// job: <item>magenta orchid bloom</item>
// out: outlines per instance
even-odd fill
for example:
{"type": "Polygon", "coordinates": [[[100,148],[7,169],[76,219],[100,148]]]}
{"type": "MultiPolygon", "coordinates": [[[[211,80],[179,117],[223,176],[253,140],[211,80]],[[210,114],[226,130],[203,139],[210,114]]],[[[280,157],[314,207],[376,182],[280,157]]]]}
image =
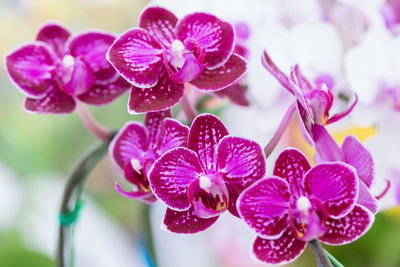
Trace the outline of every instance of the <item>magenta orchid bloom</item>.
{"type": "Polygon", "coordinates": [[[240,216],[257,235],[253,248],[254,255],[258,260],[271,264],[283,264],[295,260],[304,250],[308,241],[316,239],[331,245],[340,245],[349,243],[361,237],[371,226],[374,220],[373,214],[362,206],[357,204],[359,180],[353,167],[341,162],[319,164],[311,168],[310,164],[304,155],[296,149],[286,149],[279,156],[275,164],[274,176],[263,179],[255,183],[243,192],[238,200],[238,208],[240,216]]]}
{"type": "Polygon", "coordinates": [[[170,118],[172,113],[168,110],[160,112],[151,112],[146,114],[144,126],[136,122],[130,122],[125,125],[114,138],[109,148],[110,156],[116,165],[124,172],[126,180],[135,186],[134,190],[129,192],[124,191],[117,182],[116,184],[116,191],[127,198],[138,199],[146,203],[151,203],[157,201],[150,188],[148,178],[148,172],[155,161],[164,153],[170,149],[186,145],[189,129],[177,121],[170,118]]]}
{"type": "Polygon", "coordinates": [[[372,213],[376,214],[378,210],[378,203],[376,198],[371,194],[370,189],[374,181],[374,162],[371,153],[359,142],[357,138],[351,135],[347,136],[344,140],[341,149],[334,139],[324,127],[320,126],[313,126],[313,133],[316,151],[315,158],[315,162],[336,162],[334,161],[344,162],[352,166],[356,169],[359,180],[359,193],[357,203],[369,209],[372,213]]]}
{"type": "Polygon", "coordinates": [[[47,23],[40,29],[35,42],[29,43],[18,48],[6,57],[5,64],[10,77],[17,87],[27,96],[24,106],[28,111],[36,113],[69,113],[73,111],[78,100],[94,105],[105,105],[124,93],[129,88],[129,84],[119,75],[107,61],[105,56],[108,49],[115,39],[113,34],[97,31],[92,31],[72,36],[68,30],[56,23],[47,23]]]}
{"type": "Polygon", "coordinates": [[[189,83],[199,89],[213,91],[222,89],[232,84],[242,77],[246,71],[246,61],[238,55],[233,53],[235,41],[235,31],[231,24],[221,20],[214,16],[206,13],[196,13],[190,14],[179,20],[172,12],[160,7],[149,7],[143,11],[140,18],[139,27],[128,30],[117,38],[107,53],[107,59],[125,79],[133,85],[131,91],[128,110],[134,113],[139,113],[164,110],[177,104],[183,96],[185,88],[184,84],[189,83]]]}
{"type": "Polygon", "coordinates": [[[355,99],[348,109],[343,112],[330,116],[329,113],[333,103],[334,97],[330,90],[333,86],[333,82],[332,78],[326,75],[321,76],[316,80],[314,85],[302,75],[298,65],[294,65],[288,78],[273,62],[265,50],[262,59],[262,64],[277,80],[283,87],[296,97],[297,101],[297,107],[298,113],[301,119],[300,121],[302,133],[306,140],[313,146],[313,141],[311,128],[314,124],[321,125],[327,125],[335,122],[347,116],[354,108],[359,99],[355,94],[355,99]]]}
{"type": "Polygon", "coordinates": [[[262,178],[266,171],[266,161],[261,147],[253,141],[238,137],[228,136],[228,132],[222,122],[214,116],[209,114],[204,114],[196,117],[190,129],[187,148],[180,147],[170,150],[155,162],[149,174],[150,185],[156,197],[166,204],[168,208],[164,220],[164,225],[167,230],[178,233],[195,233],[207,229],[218,219],[219,215],[228,210],[234,215],[238,216],[236,208],[236,199],[243,190],[256,181],[262,178]]]}
{"type": "Polygon", "coordinates": [[[385,22],[386,27],[394,34],[392,35],[399,35],[400,33],[400,0],[386,0],[384,4],[383,4],[381,8],[381,12],[385,22]]]}

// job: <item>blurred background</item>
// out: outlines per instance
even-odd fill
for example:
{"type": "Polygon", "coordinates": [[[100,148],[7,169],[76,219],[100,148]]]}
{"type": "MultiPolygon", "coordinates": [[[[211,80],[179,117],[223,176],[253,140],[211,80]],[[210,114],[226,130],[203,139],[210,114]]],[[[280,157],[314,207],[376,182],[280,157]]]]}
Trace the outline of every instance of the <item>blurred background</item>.
{"type": "MultiPolygon", "coordinates": [[[[23,95],[10,83],[3,65],[0,69],[0,267],[41,267],[54,266],[58,213],[64,185],[71,166],[96,140],[87,132],[75,113],[68,115],[29,115],[23,108],[23,95]]],[[[103,267],[146,266],[146,256],[139,244],[143,234],[139,230],[142,219],[143,206],[136,201],[125,199],[114,191],[114,182],[121,177],[106,156],[89,177],[84,197],[85,203],[75,231],[76,267],[90,266],[103,267]]],[[[144,0],[0,0],[0,59],[4,61],[4,56],[17,46],[35,39],[38,28],[47,20],[56,20],[75,33],[88,28],[97,28],[119,33],[137,25],[139,14],[148,1],[144,0]]],[[[159,203],[153,209],[153,227],[155,232],[156,246],[162,267],[197,267],[214,266],[228,267],[266,266],[251,262],[249,252],[253,238],[244,225],[234,218],[223,216],[214,229],[195,236],[179,236],[163,232],[159,229],[164,209],[159,203]]],[[[369,232],[354,244],[338,247],[325,247],[346,266],[382,266],[389,267],[400,266],[400,209],[395,207],[377,215],[375,224],[369,232]]],[[[205,9],[212,5],[212,11],[230,16],[233,12],[242,13],[240,19],[255,20],[256,15],[241,8],[244,2],[235,6],[236,1],[219,1],[217,6],[209,1],[156,1],[179,13],[200,6],[205,9]]],[[[96,118],[109,128],[117,129],[130,120],[143,120],[142,116],[128,115],[126,105],[129,95],[124,95],[110,105],[90,108],[96,118]]],[[[229,107],[223,116],[234,133],[253,137],[251,133],[240,132],[237,128],[243,128],[241,123],[231,118],[243,110],[229,107]]],[[[306,252],[290,266],[317,266],[309,248],[306,252]]],[[[265,116],[264,123],[272,118],[281,118],[282,110],[265,116]]],[[[254,94],[250,97],[253,103],[264,102],[254,94]]],[[[258,128],[259,121],[248,127],[258,128]]],[[[265,144],[269,137],[262,137],[265,144]]],[[[288,8],[292,2],[285,1],[288,8]]],[[[247,1],[246,5],[253,5],[247,1]]]]}

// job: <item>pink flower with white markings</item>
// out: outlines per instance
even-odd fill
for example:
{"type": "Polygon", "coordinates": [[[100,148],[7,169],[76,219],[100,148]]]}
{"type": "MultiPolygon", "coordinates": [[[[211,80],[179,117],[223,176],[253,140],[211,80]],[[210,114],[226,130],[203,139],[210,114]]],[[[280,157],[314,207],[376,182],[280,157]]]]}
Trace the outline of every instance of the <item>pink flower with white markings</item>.
{"type": "Polygon", "coordinates": [[[177,121],[171,118],[171,110],[147,113],[145,119],[144,126],[136,122],[130,122],[125,125],[114,138],[109,148],[110,156],[114,162],[124,173],[126,180],[134,185],[134,190],[127,192],[122,189],[118,183],[116,183],[116,190],[122,195],[128,198],[138,199],[146,203],[151,203],[157,201],[150,188],[148,177],[148,172],[155,161],[164,153],[170,149],[186,145],[189,129],[177,121]]]}
{"type": "Polygon", "coordinates": [[[222,122],[214,116],[209,114],[204,114],[196,117],[190,129],[187,148],[176,148],[169,151],[155,162],[149,174],[150,185],[156,197],[166,204],[168,208],[164,220],[165,229],[178,233],[195,233],[207,229],[218,219],[219,215],[228,210],[234,215],[238,216],[236,208],[236,199],[243,190],[264,176],[266,169],[265,157],[260,146],[256,143],[244,138],[228,136],[228,132],[222,122]]]}
{"type": "Polygon", "coordinates": [[[279,156],[275,164],[274,176],[263,179],[257,182],[244,191],[238,199],[238,208],[240,216],[257,235],[253,248],[254,256],[260,261],[272,264],[281,264],[290,262],[296,259],[304,250],[308,241],[316,239],[331,245],[340,245],[349,243],[361,237],[371,226],[374,220],[373,214],[367,209],[356,203],[358,195],[359,180],[353,167],[341,162],[319,164],[311,168],[310,164],[304,155],[296,149],[286,149],[279,156]]]}
{"type": "Polygon", "coordinates": [[[27,111],[38,113],[69,113],[73,111],[76,105],[76,101],[80,101],[95,105],[105,105],[124,93],[129,88],[129,84],[119,75],[107,61],[105,56],[108,49],[115,39],[113,34],[97,31],[90,31],[73,36],[68,30],[56,23],[47,23],[40,29],[35,42],[29,43],[18,48],[6,57],[5,64],[10,77],[15,84],[27,97],[24,105],[27,111]]]}
{"type": "Polygon", "coordinates": [[[185,91],[184,83],[189,83],[199,89],[213,91],[222,89],[234,83],[244,75],[246,70],[246,61],[240,56],[233,53],[235,42],[235,31],[231,24],[221,20],[214,16],[206,13],[196,13],[190,14],[179,20],[172,12],[160,7],[149,7],[143,11],[140,18],[139,27],[131,29],[119,36],[110,48],[107,54],[107,59],[125,79],[133,85],[128,106],[130,112],[139,113],[164,110],[173,106],[179,102],[185,91]]]}

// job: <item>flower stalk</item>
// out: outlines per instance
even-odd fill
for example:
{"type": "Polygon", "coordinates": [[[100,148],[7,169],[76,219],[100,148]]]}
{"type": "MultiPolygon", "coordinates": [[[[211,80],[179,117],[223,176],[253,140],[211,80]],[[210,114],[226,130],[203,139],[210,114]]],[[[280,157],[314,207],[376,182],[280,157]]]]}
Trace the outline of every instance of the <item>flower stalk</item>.
{"type": "Polygon", "coordinates": [[[317,262],[317,267],[333,267],[333,266],[328,257],[324,249],[318,240],[315,239],[308,242],[309,246],[310,246],[315,257],[317,262]]]}

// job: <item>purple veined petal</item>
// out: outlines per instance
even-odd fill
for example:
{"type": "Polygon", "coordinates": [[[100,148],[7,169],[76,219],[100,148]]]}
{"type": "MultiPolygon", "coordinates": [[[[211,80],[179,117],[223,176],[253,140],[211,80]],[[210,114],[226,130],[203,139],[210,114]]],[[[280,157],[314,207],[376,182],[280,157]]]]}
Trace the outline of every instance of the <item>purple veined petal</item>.
{"type": "Polygon", "coordinates": [[[147,204],[151,204],[157,201],[157,200],[153,195],[151,191],[150,192],[130,191],[124,191],[118,183],[115,183],[115,190],[121,195],[126,198],[135,199],[137,199],[147,204]]]}
{"type": "Polygon", "coordinates": [[[354,101],[348,109],[343,112],[336,114],[335,114],[328,119],[326,123],[326,124],[330,124],[340,120],[348,115],[354,108],[358,102],[358,96],[359,95],[355,94],[355,99],[354,101]]]}
{"type": "Polygon", "coordinates": [[[371,212],[364,208],[360,206],[356,205],[352,211],[347,215],[340,219],[335,219],[331,218],[326,221],[326,225],[328,229],[324,236],[320,237],[319,240],[327,244],[332,245],[342,245],[350,243],[356,240],[366,233],[369,230],[373,223],[375,218],[371,212]]]}
{"type": "Polygon", "coordinates": [[[354,168],[347,164],[339,162],[332,163],[323,163],[316,165],[305,174],[303,181],[305,191],[310,197],[315,197],[323,202],[330,217],[337,219],[345,216],[352,210],[358,198],[359,180],[354,168]]]}
{"type": "Polygon", "coordinates": [[[237,200],[239,197],[241,192],[234,187],[228,183],[226,183],[226,189],[227,187],[229,197],[228,210],[231,214],[241,219],[237,208],[237,200]]]}
{"type": "Polygon", "coordinates": [[[282,178],[288,182],[290,186],[290,190],[293,201],[298,200],[296,199],[304,194],[303,184],[302,181],[305,174],[311,167],[310,163],[302,152],[297,149],[293,148],[288,148],[281,152],[276,161],[273,173],[274,175],[282,178]]]}
{"type": "Polygon", "coordinates": [[[42,97],[44,98],[38,99],[26,98],[25,101],[24,106],[26,110],[33,113],[48,114],[64,114],[71,113],[75,108],[76,104],[74,99],[70,96],[61,91],[55,84],[53,88],[46,96],[42,97]]]}
{"type": "Polygon", "coordinates": [[[154,111],[160,111],[168,109],[175,105],[179,102],[183,95],[185,89],[183,84],[176,83],[170,80],[167,73],[165,69],[162,69],[160,75],[159,80],[155,86],[150,88],[139,88],[134,86],[132,87],[128,104],[128,112],[132,114],[138,113],[142,113],[154,111]]]}
{"type": "Polygon", "coordinates": [[[113,139],[109,147],[109,151],[110,157],[119,168],[124,171],[126,165],[130,163],[132,159],[138,160],[140,164],[143,164],[144,156],[145,152],[147,149],[147,132],[146,128],[142,125],[136,122],[127,122],[121,129],[113,139]]]}
{"type": "Polygon", "coordinates": [[[297,99],[298,102],[302,107],[306,113],[306,114],[311,122],[312,123],[314,123],[314,120],[312,112],[309,105],[306,100],[304,94],[306,91],[306,89],[302,88],[301,85],[302,76],[300,72],[299,67],[298,65],[295,65],[292,69],[289,76],[289,83],[291,87],[293,93],[297,99]]]}
{"type": "Polygon", "coordinates": [[[18,48],[5,57],[5,66],[12,81],[18,89],[20,89],[24,94],[30,98],[44,98],[54,87],[53,73],[55,69],[54,62],[54,58],[50,48],[47,44],[40,42],[29,43],[18,48]]]}
{"type": "Polygon", "coordinates": [[[218,216],[205,219],[195,216],[193,212],[193,207],[185,211],[175,211],[168,208],[165,215],[162,227],[164,229],[171,232],[178,233],[191,234],[200,232],[205,230],[214,224],[218,220],[218,216]]]}
{"type": "Polygon", "coordinates": [[[156,152],[157,156],[160,156],[170,149],[178,147],[183,147],[187,145],[188,136],[189,132],[189,128],[178,121],[173,119],[168,118],[163,121],[163,123],[160,134],[157,141],[157,150],[156,152]]]}
{"type": "Polygon", "coordinates": [[[327,130],[322,126],[316,124],[312,126],[312,133],[316,151],[316,154],[318,154],[318,158],[322,161],[326,161],[331,162],[339,161],[344,162],[344,157],[341,149],[333,138],[327,130]]]}
{"type": "Polygon", "coordinates": [[[191,81],[197,78],[202,74],[205,69],[205,68],[197,59],[192,53],[189,53],[184,55],[185,60],[184,64],[181,69],[177,72],[169,75],[169,78],[173,81],[179,83],[183,83],[191,81]]]}
{"type": "Polygon", "coordinates": [[[113,101],[117,98],[125,93],[131,86],[123,77],[119,77],[116,81],[108,84],[103,84],[93,83],[89,91],[76,97],[80,100],[86,103],[93,105],[98,105],[98,106],[107,104],[113,101]]]}
{"type": "Polygon", "coordinates": [[[372,185],[374,178],[374,164],[372,156],[370,152],[362,144],[355,136],[349,135],[344,140],[342,145],[342,149],[344,157],[344,161],[349,164],[355,168],[360,179],[369,187],[372,185]]]}
{"type": "Polygon", "coordinates": [[[47,43],[55,52],[58,56],[60,58],[62,58],[65,54],[66,53],[65,48],[65,44],[67,40],[70,36],[71,34],[66,28],[59,24],[54,22],[48,22],[40,28],[36,38],[37,41],[41,41],[47,43]]]}
{"type": "Polygon", "coordinates": [[[160,72],[163,68],[162,46],[158,42],[151,34],[144,30],[139,28],[133,28],[120,35],[114,42],[109,49],[106,56],[107,59],[124,78],[136,87],[140,87],[149,88],[155,86],[159,80],[160,72]]]}
{"type": "Polygon", "coordinates": [[[361,181],[359,184],[359,193],[358,198],[356,204],[364,207],[374,214],[376,214],[378,210],[379,205],[377,200],[372,194],[367,186],[361,181]]]}
{"type": "Polygon", "coordinates": [[[296,106],[298,113],[300,129],[303,136],[306,141],[309,145],[313,147],[314,146],[314,142],[312,137],[311,136],[311,130],[313,125],[310,118],[305,110],[297,100],[296,102],[296,106]]]}
{"type": "Polygon", "coordinates": [[[256,232],[258,236],[265,238],[274,239],[281,237],[288,224],[288,209],[290,205],[290,191],[289,184],[283,179],[276,177],[268,177],[257,182],[242,192],[237,201],[237,206],[240,216],[252,230],[256,232]]]}
{"type": "Polygon", "coordinates": [[[280,238],[272,240],[264,239],[260,237],[257,237],[253,245],[252,256],[259,261],[263,263],[274,264],[286,264],[291,262],[298,258],[305,249],[307,244],[307,242],[297,239],[295,235],[289,227],[287,227],[280,238]]]}
{"type": "Polygon", "coordinates": [[[148,139],[149,147],[150,149],[154,149],[157,145],[157,141],[162,130],[163,121],[165,118],[172,117],[172,114],[170,109],[167,110],[158,112],[150,112],[146,113],[145,117],[144,124],[147,129],[148,135],[148,139]]]}
{"type": "Polygon", "coordinates": [[[233,52],[235,40],[235,34],[233,26],[229,23],[221,20],[214,16],[206,13],[199,12],[197,13],[193,13],[186,16],[179,21],[176,30],[176,37],[183,42],[186,38],[193,38],[199,43],[204,53],[206,68],[210,70],[218,68],[224,65],[233,52]]]}
{"type": "Polygon", "coordinates": [[[85,63],[81,60],[77,58],[74,59],[74,64],[72,73],[69,81],[63,85],[63,86],[62,90],[68,94],[74,96],[75,96],[86,93],[89,91],[92,85],[94,80],[94,76],[93,76],[91,71],[85,63]]]}
{"type": "Polygon", "coordinates": [[[189,185],[194,179],[198,179],[203,173],[203,170],[198,159],[196,154],[192,151],[181,147],[179,148],[171,149],[158,159],[153,165],[148,174],[151,188],[156,197],[165,203],[170,208],[180,211],[186,210],[191,206],[187,198],[187,189],[189,185]]]}
{"type": "Polygon", "coordinates": [[[149,7],[145,9],[142,13],[140,17],[139,23],[139,27],[144,29],[148,31],[154,38],[158,40],[160,44],[162,44],[164,48],[168,48],[175,38],[175,27],[178,21],[178,19],[173,13],[168,10],[164,8],[154,6],[156,7],[149,7]]]}
{"type": "Polygon", "coordinates": [[[264,50],[262,58],[262,64],[271,75],[275,77],[280,84],[286,89],[293,94],[295,94],[294,93],[292,89],[288,78],[275,64],[270,57],[266,50],[264,50]]]}
{"type": "Polygon", "coordinates": [[[209,114],[201,114],[195,118],[190,128],[188,142],[188,148],[196,152],[203,168],[207,171],[217,171],[217,148],[218,144],[222,138],[228,134],[228,132],[224,125],[218,118],[213,115],[209,114]]]}
{"type": "Polygon", "coordinates": [[[328,118],[330,107],[331,109],[332,103],[332,99],[330,95],[327,91],[318,89],[314,89],[307,95],[308,105],[309,107],[313,117],[316,124],[323,125],[325,124],[328,118]]]}
{"type": "Polygon", "coordinates": [[[232,185],[240,192],[255,182],[264,177],[266,170],[266,161],[263,150],[259,144],[251,140],[239,137],[225,136],[219,143],[217,149],[217,155],[219,172],[223,175],[224,181],[232,185]]]}
{"type": "Polygon", "coordinates": [[[223,97],[225,96],[229,98],[231,102],[236,104],[240,106],[247,106],[251,105],[247,97],[247,89],[248,91],[247,85],[243,84],[239,81],[228,87],[224,89],[218,91],[212,92],[219,97],[223,97]]]}
{"type": "Polygon", "coordinates": [[[68,44],[69,51],[72,56],[81,58],[90,68],[93,73],[96,77],[98,79],[105,81],[112,79],[116,74],[115,70],[106,59],[106,54],[108,50],[113,43],[116,37],[114,34],[98,31],[91,31],[89,32],[82,33],[73,37],[70,40],[68,44]]]}
{"type": "Polygon", "coordinates": [[[233,53],[226,63],[220,67],[216,69],[210,70],[206,69],[199,77],[189,82],[198,88],[198,89],[211,91],[220,90],[225,88],[233,84],[237,81],[244,76],[247,70],[247,64],[245,60],[240,56],[233,53]]]}

